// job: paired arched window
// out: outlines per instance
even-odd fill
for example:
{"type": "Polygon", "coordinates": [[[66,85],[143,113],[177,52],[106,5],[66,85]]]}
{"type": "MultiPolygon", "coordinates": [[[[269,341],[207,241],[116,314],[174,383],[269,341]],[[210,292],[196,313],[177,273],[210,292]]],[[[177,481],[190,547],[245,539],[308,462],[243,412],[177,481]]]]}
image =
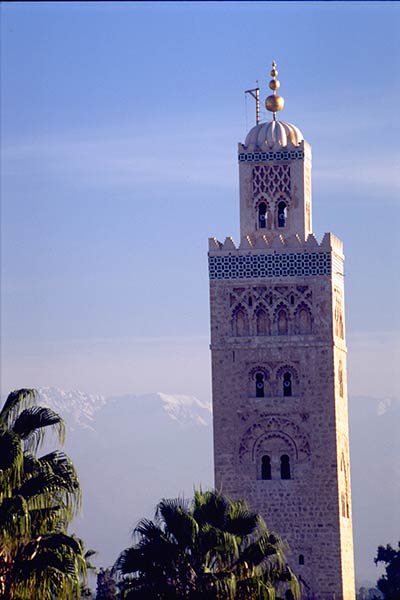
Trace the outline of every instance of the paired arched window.
{"type": "Polygon", "coordinates": [[[270,456],[266,455],[265,454],[262,458],[261,469],[261,478],[264,480],[271,480],[272,476],[271,471],[271,460],[270,456]]]}
{"type": "Polygon", "coordinates": [[[278,228],[283,228],[286,226],[287,220],[287,206],[285,202],[281,200],[278,204],[277,209],[277,224],[278,228]]]}
{"type": "Polygon", "coordinates": [[[281,460],[280,468],[281,474],[281,479],[286,480],[290,479],[291,478],[290,467],[290,460],[289,455],[285,454],[283,455],[282,455],[280,460],[281,460]]]}
{"type": "Polygon", "coordinates": [[[267,228],[267,206],[265,202],[260,202],[259,206],[258,207],[258,227],[261,229],[267,228]]]}
{"type": "Polygon", "coordinates": [[[283,375],[283,381],[282,379],[283,389],[283,396],[287,397],[292,396],[292,374],[289,372],[285,372],[283,375]]]}
{"type": "Polygon", "coordinates": [[[256,397],[263,397],[265,396],[265,392],[264,385],[265,378],[263,373],[257,373],[255,378],[256,382],[256,397]]]}

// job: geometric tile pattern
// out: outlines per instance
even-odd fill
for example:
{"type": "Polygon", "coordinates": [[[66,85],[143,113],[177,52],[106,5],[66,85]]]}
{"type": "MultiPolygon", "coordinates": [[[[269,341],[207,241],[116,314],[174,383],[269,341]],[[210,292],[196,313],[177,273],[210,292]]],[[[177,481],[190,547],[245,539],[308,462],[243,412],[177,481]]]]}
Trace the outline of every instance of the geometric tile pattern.
{"type": "Polygon", "coordinates": [[[303,252],[301,253],[263,254],[242,255],[232,254],[217,256],[209,256],[209,275],[210,279],[235,279],[281,277],[290,276],[304,276],[327,275],[331,275],[331,252],[303,252]]]}
{"type": "Polygon", "coordinates": [[[300,150],[293,150],[289,151],[264,152],[248,153],[239,153],[238,158],[239,162],[253,162],[270,161],[283,160],[304,159],[304,151],[300,150]]]}

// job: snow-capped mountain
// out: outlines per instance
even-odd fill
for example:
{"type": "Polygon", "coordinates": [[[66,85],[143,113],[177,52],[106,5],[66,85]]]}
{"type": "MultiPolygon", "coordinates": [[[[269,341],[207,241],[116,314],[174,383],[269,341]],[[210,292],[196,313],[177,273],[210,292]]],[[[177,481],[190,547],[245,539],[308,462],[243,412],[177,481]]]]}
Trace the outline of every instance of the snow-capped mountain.
{"type": "Polygon", "coordinates": [[[168,394],[160,392],[140,396],[130,395],[107,398],[101,395],[90,394],[80,391],[67,391],[53,387],[47,387],[38,389],[39,395],[38,402],[41,406],[46,406],[61,414],[71,428],[96,429],[95,423],[96,415],[105,405],[109,403],[115,406],[121,403],[130,403],[143,413],[162,411],[172,420],[181,427],[198,426],[209,426],[211,422],[211,414],[212,410],[211,403],[202,402],[193,396],[168,394]]]}
{"type": "Polygon", "coordinates": [[[62,415],[65,420],[69,425],[92,429],[96,412],[106,403],[105,397],[101,395],[88,394],[78,390],[68,391],[53,387],[45,387],[38,390],[39,395],[38,404],[51,408],[56,412],[62,415]]]}

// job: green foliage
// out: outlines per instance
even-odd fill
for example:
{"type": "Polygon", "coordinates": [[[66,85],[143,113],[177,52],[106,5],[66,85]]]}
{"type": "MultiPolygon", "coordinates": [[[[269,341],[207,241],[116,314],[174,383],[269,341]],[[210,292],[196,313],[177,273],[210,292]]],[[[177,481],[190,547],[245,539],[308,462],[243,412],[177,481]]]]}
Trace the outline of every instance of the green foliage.
{"type": "Polygon", "coordinates": [[[196,491],[192,503],[180,499],[164,499],[158,504],[154,521],[142,519],[134,531],[135,545],[122,552],[115,566],[120,581],[121,595],[126,600],[151,598],[164,600],[184,598],[190,600],[275,600],[290,592],[293,598],[300,596],[297,581],[284,560],[284,545],[279,537],[269,532],[261,516],[251,511],[244,501],[233,501],[216,491],[196,491]]]}
{"type": "Polygon", "coordinates": [[[36,452],[44,438],[46,431],[54,430],[59,441],[63,442],[65,430],[61,417],[49,409],[35,406],[37,393],[33,390],[23,389],[12,392],[8,397],[0,413],[0,597],[6,600],[72,600],[80,598],[80,578],[85,572],[85,562],[80,541],[67,534],[67,526],[80,507],[81,493],[77,475],[70,459],[62,452],[56,451],[41,457],[36,457],[36,452]]]}
{"type": "Polygon", "coordinates": [[[377,551],[377,555],[374,561],[377,565],[380,562],[385,564],[385,574],[378,580],[377,585],[378,589],[383,593],[385,600],[400,600],[400,543],[399,541],[397,550],[395,549],[389,544],[385,547],[379,546],[377,551]]]}

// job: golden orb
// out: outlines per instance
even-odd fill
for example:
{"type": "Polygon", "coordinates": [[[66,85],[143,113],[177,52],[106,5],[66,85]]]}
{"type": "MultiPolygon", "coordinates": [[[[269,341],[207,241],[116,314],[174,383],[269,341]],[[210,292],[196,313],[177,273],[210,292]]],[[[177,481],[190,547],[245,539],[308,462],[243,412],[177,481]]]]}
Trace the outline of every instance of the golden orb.
{"type": "Polygon", "coordinates": [[[278,74],[278,70],[276,68],[272,68],[271,72],[270,73],[271,77],[276,77],[278,74]]]}
{"type": "Polygon", "coordinates": [[[280,85],[280,84],[279,80],[276,80],[274,79],[269,82],[269,87],[271,90],[275,90],[279,89],[280,85]]]}
{"type": "Polygon", "coordinates": [[[284,105],[284,98],[278,95],[272,95],[267,97],[265,101],[265,105],[268,111],[273,112],[277,112],[283,109],[284,105]]]}

